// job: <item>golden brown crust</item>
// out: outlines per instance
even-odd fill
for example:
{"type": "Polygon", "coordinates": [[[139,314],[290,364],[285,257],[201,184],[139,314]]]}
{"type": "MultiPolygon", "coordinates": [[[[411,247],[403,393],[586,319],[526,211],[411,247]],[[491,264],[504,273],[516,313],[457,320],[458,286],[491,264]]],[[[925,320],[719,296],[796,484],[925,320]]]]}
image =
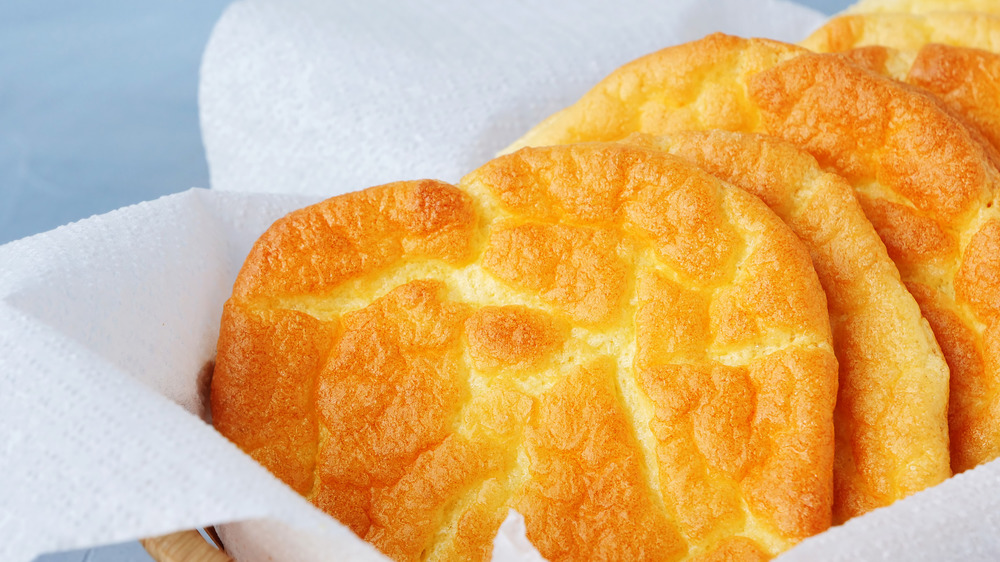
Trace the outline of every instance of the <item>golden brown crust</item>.
{"type": "MultiPolygon", "coordinates": [[[[855,185],[874,182],[880,186],[872,196],[901,203],[912,214],[949,222],[965,218],[990,197],[995,174],[984,149],[963,125],[941,109],[934,99],[890,80],[865,71],[833,56],[807,54],[753,77],[748,84],[749,93],[762,115],[762,130],[776,134],[808,151],[824,166],[834,169],[855,185]],[[822,123],[822,135],[815,132],[818,123],[822,123]]],[[[905,246],[899,254],[907,255],[905,246]]]]}
{"type": "MultiPolygon", "coordinates": [[[[840,389],[835,417],[836,443],[834,522],[840,522],[941,481],[950,475],[947,424],[948,370],[931,332],[922,320],[919,307],[900,280],[898,272],[853,195],[851,187],[839,176],[822,171],[815,159],[786,141],[760,135],[715,130],[681,132],[665,136],[633,135],[622,142],[659,149],[686,158],[715,175],[761,198],[805,243],[826,292],[840,370],[840,389]],[[900,401],[891,397],[906,390],[908,398],[900,401]]],[[[668,306],[682,311],[688,326],[697,322],[704,305],[676,298],[668,306]]],[[[649,331],[668,344],[660,350],[673,349],[676,335],[649,331]]],[[[659,294],[670,294],[664,286],[659,294]]]]}
{"type": "Polygon", "coordinates": [[[627,285],[627,265],[615,252],[620,236],[615,232],[583,227],[533,223],[519,224],[497,224],[491,231],[482,260],[485,269],[500,279],[516,287],[536,292],[545,301],[560,305],[575,321],[598,323],[611,321],[620,310],[620,303],[627,285]]]}
{"type": "Polygon", "coordinates": [[[590,145],[528,150],[493,161],[463,179],[465,194],[442,184],[396,184],[333,199],[295,213],[262,235],[241,274],[226,310],[298,319],[303,342],[321,342],[319,357],[282,366],[283,352],[302,349],[271,334],[283,325],[235,323],[227,315],[220,346],[220,372],[244,375],[219,377],[211,392],[226,435],[244,447],[254,435],[274,435],[291,422],[244,410],[273,398],[244,396],[298,376],[313,409],[298,417],[314,424],[315,473],[294,472],[307,496],[395,559],[484,559],[508,507],[523,511],[530,536],[548,559],[633,558],[678,559],[715,550],[773,555],[830,524],[836,366],[824,297],[807,254],[793,234],[761,202],[662,152],[617,145],[590,145]],[[466,228],[466,241],[455,237],[434,254],[418,244],[400,246],[398,225],[413,223],[401,212],[390,221],[358,216],[374,202],[414,200],[427,204],[404,209],[445,208],[435,216],[454,233],[466,228]],[[326,229],[373,257],[334,275],[297,264],[344,264],[326,229]],[[668,308],[678,291],[695,292],[705,326],[692,327],[682,311],[668,308]],[[705,386],[681,386],[650,374],[673,368],[726,375],[688,380],[705,386]],[[707,256],[721,271],[709,270],[678,255],[696,243],[713,245],[707,256]],[[664,351],[645,331],[672,333],[664,323],[676,323],[676,346],[664,351]],[[262,278],[303,271],[311,277],[309,283],[262,278]],[[254,358],[263,353],[271,366],[256,374],[254,358]],[[246,384],[248,378],[270,374],[276,382],[246,384]],[[499,235],[528,229],[528,240],[499,235]],[[329,217],[355,217],[353,229],[329,217]],[[279,264],[286,252],[294,268],[279,264]],[[245,420],[261,425],[241,430],[245,420]]]}
{"type": "Polygon", "coordinates": [[[848,8],[845,12],[852,13],[890,12],[899,13],[920,13],[958,11],[979,12],[1000,14],[1000,5],[994,0],[861,0],[848,8]]]}
{"type": "Polygon", "coordinates": [[[470,354],[475,368],[483,370],[520,369],[536,366],[561,346],[566,337],[567,327],[550,316],[527,307],[516,306],[482,307],[466,321],[465,328],[470,354]]]}
{"type": "Polygon", "coordinates": [[[994,148],[1000,149],[1000,107],[995,103],[1000,97],[1000,54],[976,49],[935,44],[929,44],[920,49],[903,80],[932,93],[952,111],[961,116],[990,142],[994,148]]]}
{"type": "Polygon", "coordinates": [[[981,11],[943,12],[925,13],[877,13],[849,14],[833,18],[800,43],[803,47],[822,53],[840,52],[863,46],[879,45],[897,49],[916,50],[930,43],[977,48],[995,52],[1000,50],[1000,13],[989,14],[981,11]]]}
{"type": "MultiPolygon", "coordinates": [[[[969,308],[964,310],[934,296],[924,284],[915,282],[911,285],[944,347],[953,370],[964,375],[954,378],[951,391],[960,407],[951,408],[950,420],[956,453],[954,461],[955,467],[969,467],[1000,454],[993,428],[1000,411],[997,383],[1000,374],[994,365],[1000,349],[991,346],[995,331],[992,297],[1000,281],[991,262],[997,249],[998,218],[988,203],[964,230],[962,238],[967,242],[955,276],[954,292],[969,308]]],[[[929,43],[916,53],[905,53],[883,47],[868,47],[848,51],[845,55],[869,68],[920,87],[932,93],[971,129],[983,136],[982,142],[1000,149],[1000,114],[994,101],[1000,97],[1000,55],[982,50],[929,43]]],[[[960,249],[944,235],[940,226],[930,223],[923,228],[910,228],[908,232],[920,232],[924,239],[911,243],[911,247],[940,247],[937,253],[958,254],[960,249]]],[[[893,205],[868,199],[866,207],[873,221],[894,222],[879,215],[894,211],[893,205]]],[[[995,164],[999,161],[995,149],[989,157],[995,164]]]]}
{"type": "Polygon", "coordinates": [[[234,288],[234,296],[244,299],[302,294],[318,294],[341,285],[346,281],[370,275],[399,260],[403,256],[435,258],[455,264],[469,258],[472,233],[476,225],[471,200],[454,186],[431,180],[414,182],[401,182],[347,195],[332,201],[317,213],[294,212],[276,222],[273,228],[276,234],[254,245],[234,288]],[[327,247],[321,255],[293,252],[293,248],[327,247]]]}
{"type": "Polygon", "coordinates": [[[212,387],[244,389],[234,393],[212,393],[213,423],[218,430],[239,444],[248,453],[298,492],[307,493],[312,487],[316,455],[317,431],[313,392],[316,375],[328,352],[332,335],[327,327],[309,315],[288,310],[256,311],[230,300],[224,309],[212,387]]]}
{"type": "Polygon", "coordinates": [[[767,559],[771,558],[754,543],[742,537],[735,537],[722,541],[718,547],[711,551],[699,556],[693,557],[691,562],[726,562],[737,560],[748,562],[769,560],[767,559]]]}
{"type": "MultiPolygon", "coordinates": [[[[545,121],[515,144],[620,140],[623,131],[656,134],[677,132],[675,127],[705,129],[723,124],[727,129],[768,133],[806,150],[824,167],[846,177],[907,282],[925,281],[948,295],[963,240],[962,231],[970,226],[994,193],[997,176],[989,154],[972,133],[929,96],[859,68],[836,56],[813,54],[774,42],[714,36],[646,56],[617,70],[575,104],[545,121]],[[649,93],[644,97],[616,95],[625,88],[649,93]],[[663,115],[655,121],[642,118],[650,113],[663,115]],[[627,124],[602,127],[608,119],[627,124]]],[[[848,438],[858,452],[840,456],[838,474],[867,473],[867,478],[838,478],[838,518],[854,515],[938,482],[948,474],[941,464],[946,457],[942,415],[947,394],[940,358],[913,306],[890,267],[879,268],[884,284],[872,285],[863,262],[848,266],[844,261],[845,249],[830,253],[830,262],[855,273],[856,282],[868,287],[869,302],[879,303],[887,290],[906,312],[898,316],[887,306],[884,323],[876,315],[863,322],[839,323],[845,365],[868,365],[884,382],[877,384],[845,384],[861,401],[841,417],[841,424],[891,417],[881,400],[890,395],[893,404],[907,403],[906,394],[885,392],[894,386],[925,380],[922,427],[907,435],[902,419],[889,425],[893,446],[911,452],[889,454],[873,432],[848,438]],[[884,370],[883,355],[908,365],[920,365],[924,375],[901,380],[894,372],[916,373],[910,368],[884,370]],[[912,472],[904,467],[931,449],[933,461],[912,472]],[[909,344],[897,347],[894,332],[904,326],[909,344]],[[864,335],[877,328],[882,335],[876,339],[864,335]],[[882,342],[865,352],[864,341],[882,342]]],[[[816,165],[798,162],[743,185],[766,199],[779,214],[774,192],[760,186],[800,166],[814,169],[816,165]]],[[[738,154],[721,160],[714,171],[735,165],[740,172],[725,177],[732,180],[749,170],[738,154]]],[[[953,428],[951,436],[953,454],[969,437],[953,428]]],[[[819,201],[810,206],[818,221],[828,212],[819,201]]],[[[952,401],[952,410],[970,402],[961,391],[952,401]]],[[[856,259],[882,250],[868,243],[856,259]]],[[[862,223],[852,202],[853,225],[862,223]]],[[[960,470],[971,466],[958,461],[952,466],[960,470]]],[[[826,280],[842,285],[840,274],[826,280]]],[[[707,164],[708,151],[697,162],[707,164]]],[[[801,223],[795,229],[818,228],[801,223]]],[[[858,233],[843,240],[857,240],[858,233]]],[[[968,459],[963,451],[956,458],[968,459]]]]}
{"type": "Polygon", "coordinates": [[[642,453],[616,391],[615,364],[607,360],[575,370],[557,382],[551,390],[538,397],[537,412],[529,425],[527,436],[527,454],[531,460],[528,482],[515,507],[525,516],[529,540],[551,561],[576,560],[676,560],[683,556],[688,547],[675,522],[670,521],[655,491],[647,485],[642,453]]]}
{"type": "MultiPolygon", "coordinates": [[[[939,305],[949,310],[966,328],[961,343],[954,337],[937,336],[949,363],[952,377],[949,422],[953,471],[959,472],[1000,456],[1000,435],[983,430],[998,423],[994,402],[1000,397],[1000,377],[973,369],[952,359],[960,355],[947,346],[975,349],[980,356],[988,352],[982,342],[988,319],[956,284],[960,268],[974,248],[969,242],[998,214],[993,204],[1000,177],[993,163],[994,153],[978,141],[978,137],[926,95],[843,63],[829,63],[830,70],[840,65],[841,72],[821,72],[823,55],[810,55],[755,78],[750,87],[766,112],[765,127],[811,152],[822,163],[844,174],[861,194],[860,200],[908,285],[919,284],[934,288],[940,293],[939,305]],[[822,120],[824,135],[815,135],[804,124],[822,120]],[[978,392],[970,389],[970,381],[981,381],[978,392]],[[857,92],[871,92],[869,99],[857,92]]],[[[986,275],[981,282],[988,284],[995,281],[986,275]]],[[[986,355],[982,362],[993,363],[986,355]]]]}
{"type": "Polygon", "coordinates": [[[636,132],[655,133],[691,129],[753,130],[759,118],[745,94],[748,77],[806,52],[804,48],[765,39],[747,40],[716,32],[697,42],[664,49],[626,64],[597,85],[575,104],[549,117],[503,151],[509,153],[523,147],[598,141],[618,140],[636,132]]]}

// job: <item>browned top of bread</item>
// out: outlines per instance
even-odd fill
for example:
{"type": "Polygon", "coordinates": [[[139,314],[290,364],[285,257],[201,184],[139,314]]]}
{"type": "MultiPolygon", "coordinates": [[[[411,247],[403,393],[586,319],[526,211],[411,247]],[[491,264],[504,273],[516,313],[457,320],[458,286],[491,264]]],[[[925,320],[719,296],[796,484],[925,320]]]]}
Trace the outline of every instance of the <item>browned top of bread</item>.
{"type": "Polygon", "coordinates": [[[947,425],[948,369],[932,333],[917,304],[903,284],[880,239],[860,207],[849,184],[839,176],[823,171],[815,159],[786,141],[762,135],[714,130],[680,132],[666,136],[632,135],[622,142],[660,149],[688,159],[718,177],[761,198],[798,235],[808,249],[828,299],[834,346],[840,366],[840,386],[835,416],[834,523],[840,522],[941,482],[950,475],[947,425]]]}
{"type": "Polygon", "coordinates": [[[948,11],[967,11],[993,13],[1000,14],[1000,4],[995,0],[860,0],[845,11],[852,13],[890,12],[901,13],[922,13],[948,11]]]}
{"type": "Polygon", "coordinates": [[[335,198],[298,211],[275,223],[256,243],[225,306],[212,391],[213,421],[222,432],[290,485],[395,559],[488,558],[493,536],[511,506],[525,515],[530,540],[551,560],[607,558],[676,560],[701,556],[765,558],[830,525],[836,368],[824,296],[804,247],[785,225],[757,199],[668,154],[634,147],[599,144],[524,150],[489,163],[462,180],[461,189],[433,181],[395,183],[335,198]]]}
{"type": "Polygon", "coordinates": [[[950,111],[963,120],[965,124],[983,136],[983,140],[995,149],[1000,149],[1000,105],[996,104],[1000,96],[1000,54],[979,49],[932,43],[924,46],[917,51],[899,50],[881,46],[862,47],[841,53],[856,64],[915,86],[934,95],[950,111]]]}
{"type": "Polygon", "coordinates": [[[898,49],[915,50],[929,43],[935,43],[978,48],[993,51],[1000,51],[1000,12],[955,12],[906,13],[866,13],[843,15],[831,19],[802,42],[801,45],[817,52],[838,52],[864,46],[880,45],[898,49]]]}
{"type": "Polygon", "coordinates": [[[579,142],[619,140],[635,132],[658,134],[670,131],[715,129],[751,131],[760,127],[761,114],[747,94],[747,84],[751,77],[808,51],[802,47],[765,39],[746,39],[717,33],[698,41],[667,48],[625,64],[595,86],[573,105],[547,118],[502,152],[508,153],[526,146],[542,146],[579,142]]]}
{"type": "Polygon", "coordinates": [[[846,178],[937,336],[951,371],[949,422],[952,469],[960,472],[1000,455],[1000,349],[991,342],[1000,335],[996,308],[988,296],[1000,291],[1000,263],[991,252],[1000,244],[1000,223],[994,201],[1000,176],[993,164],[993,152],[931,95],[858,67],[840,56],[810,53],[776,42],[714,35],[702,40],[662,50],[622,67],[588,92],[579,102],[548,118],[514,145],[617,140],[631,132],[661,134],[683,129],[719,128],[767,133],[784,139],[809,152],[824,167],[846,178]]]}

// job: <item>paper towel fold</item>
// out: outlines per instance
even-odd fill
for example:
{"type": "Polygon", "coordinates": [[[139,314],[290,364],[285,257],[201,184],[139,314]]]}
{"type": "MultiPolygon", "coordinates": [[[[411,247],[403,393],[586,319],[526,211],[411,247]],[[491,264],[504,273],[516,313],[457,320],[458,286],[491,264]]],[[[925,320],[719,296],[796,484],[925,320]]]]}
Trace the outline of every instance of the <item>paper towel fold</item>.
{"type": "MultiPolygon", "coordinates": [[[[0,247],[0,351],[0,475],[0,560],[27,560],[45,551],[86,547],[228,521],[245,521],[235,527],[277,552],[336,556],[354,560],[382,560],[381,555],[271,476],[200,420],[199,374],[212,356],[220,309],[241,262],[255,237],[280,215],[315,201],[315,197],[243,194],[196,190],[128,208],[0,247]]],[[[788,560],[891,558],[925,560],[959,557],[971,560],[992,560],[1000,550],[1000,463],[995,462],[809,540],[785,555],[788,560]]],[[[513,533],[497,551],[522,554],[515,516],[513,533]]]]}
{"type": "Polygon", "coordinates": [[[201,191],[191,191],[118,211],[0,247],[0,382],[0,475],[0,560],[28,560],[41,552],[90,546],[238,519],[275,519],[329,538],[375,560],[382,559],[374,550],[271,476],[200,419],[199,374],[213,357],[219,314],[236,272],[254,239],[278,216],[314,201],[316,197],[260,196],[201,191]]]}
{"type": "Polygon", "coordinates": [[[492,2],[457,0],[402,2],[379,0],[325,2],[318,0],[258,0],[233,3],[215,29],[204,56],[200,89],[201,122],[213,189],[328,194],[331,177],[359,187],[406,179],[435,178],[453,182],[480,165],[545,117],[571,103],[617,66],[647,53],[717,31],[795,41],[826,19],[821,14],[799,5],[777,0],[580,0],[573,2],[492,2]]]}
{"type": "Polygon", "coordinates": [[[953,560],[988,562],[1000,559],[1000,461],[995,461],[958,475],[933,488],[918,493],[889,507],[876,510],[817,536],[808,539],[779,558],[780,562],[803,562],[817,560],[836,562],[851,562],[861,560],[900,560],[926,562],[953,560]]]}
{"type": "Polygon", "coordinates": [[[292,491],[203,422],[206,389],[204,375],[213,358],[221,307],[254,240],[279,216],[316,201],[316,196],[260,195],[193,190],[111,213],[0,247],[0,352],[0,429],[2,452],[0,456],[0,560],[28,560],[41,553],[121,541],[217,523],[242,521],[225,527],[224,538],[252,536],[253,540],[233,543],[246,560],[277,559],[322,560],[332,553],[349,560],[386,560],[374,548],[292,491]]]}
{"type": "MultiPolygon", "coordinates": [[[[259,0],[233,4],[218,25],[204,58],[201,89],[202,123],[214,187],[232,191],[309,193],[313,196],[273,196],[195,190],[129,208],[0,247],[0,538],[0,560],[27,560],[42,552],[115,542],[209,524],[240,521],[226,532],[252,534],[276,549],[291,536],[300,552],[362,560],[383,559],[377,552],[272,477],[202,421],[205,365],[212,360],[222,302],[252,241],[277,217],[317,199],[391,180],[435,177],[452,181],[477,166],[547,114],[567,104],[619,64],[651,50],[718,30],[793,40],[805,35],[823,17],[799,6],[768,0],[576,2],[570,7],[523,3],[413,2],[326,3],[315,0],[259,0]]],[[[876,557],[934,559],[955,552],[980,560],[999,551],[997,535],[1000,465],[995,463],[806,542],[788,555],[789,559],[876,557]]]]}

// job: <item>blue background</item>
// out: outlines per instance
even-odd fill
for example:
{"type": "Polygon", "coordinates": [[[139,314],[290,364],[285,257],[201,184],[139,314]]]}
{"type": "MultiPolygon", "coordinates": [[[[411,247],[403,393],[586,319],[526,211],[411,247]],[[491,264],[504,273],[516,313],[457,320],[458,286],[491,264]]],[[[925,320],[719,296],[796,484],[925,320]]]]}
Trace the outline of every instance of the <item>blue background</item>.
{"type": "MultiPolygon", "coordinates": [[[[124,206],[193,187],[208,187],[208,173],[198,124],[197,93],[200,58],[213,26],[229,0],[173,0],[169,2],[38,0],[0,0],[0,244],[124,206]]],[[[55,554],[40,557],[38,562],[111,562],[151,560],[137,542],[55,554]]],[[[800,0],[829,15],[848,6],[847,0],[800,0]]]]}
{"type": "Polygon", "coordinates": [[[208,174],[198,125],[197,90],[200,57],[211,30],[228,0],[173,0],[168,2],[40,0],[0,0],[0,244],[79,219],[195,186],[208,187],[208,174]]]}

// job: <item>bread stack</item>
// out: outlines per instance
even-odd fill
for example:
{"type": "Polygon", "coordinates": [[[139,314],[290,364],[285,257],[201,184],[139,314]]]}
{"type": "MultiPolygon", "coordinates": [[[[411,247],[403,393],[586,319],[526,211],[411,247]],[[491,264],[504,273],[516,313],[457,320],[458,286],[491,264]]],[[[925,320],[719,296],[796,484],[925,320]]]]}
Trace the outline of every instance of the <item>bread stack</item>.
{"type": "Polygon", "coordinates": [[[524,514],[529,538],[548,560],[766,560],[830,526],[883,506],[1000,455],[1000,217],[993,201],[1000,182],[993,71],[989,6],[962,7],[983,12],[941,13],[954,3],[865,1],[799,45],[717,35],[650,54],[615,71],[573,105],[540,123],[501,155],[465,176],[457,186],[430,180],[398,182],[330,199],[280,219],[255,243],[224,308],[212,394],[213,422],[221,432],[292,487],[396,560],[489,559],[495,533],[510,508],[524,514]]]}

